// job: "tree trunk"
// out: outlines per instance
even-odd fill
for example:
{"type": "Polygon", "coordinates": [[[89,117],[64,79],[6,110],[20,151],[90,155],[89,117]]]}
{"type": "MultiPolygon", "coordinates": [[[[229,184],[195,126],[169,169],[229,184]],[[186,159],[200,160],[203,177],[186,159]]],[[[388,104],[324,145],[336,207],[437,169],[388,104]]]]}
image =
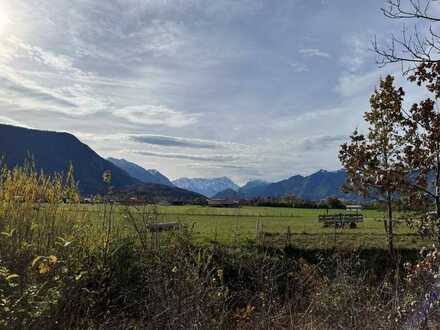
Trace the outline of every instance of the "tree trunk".
{"type": "Polygon", "coordinates": [[[389,251],[390,254],[394,261],[395,254],[394,243],[393,221],[392,201],[391,194],[392,193],[388,192],[387,191],[387,213],[388,217],[387,222],[387,226],[386,230],[388,243],[389,251]]]}
{"type": "Polygon", "coordinates": [[[437,232],[437,245],[440,246],[440,202],[439,189],[437,186],[436,189],[435,203],[436,211],[436,217],[435,221],[437,232]]]}
{"type": "Polygon", "coordinates": [[[436,158],[437,164],[436,172],[435,185],[435,198],[436,214],[436,218],[435,222],[437,231],[437,245],[440,245],[440,185],[440,158],[438,154],[436,158]]]}
{"type": "MultiPolygon", "coordinates": [[[[386,227],[386,231],[388,243],[389,252],[391,257],[394,262],[395,260],[394,240],[393,223],[392,198],[391,193],[389,190],[386,192],[387,208],[387,213],[388,217],[386,227]]],[[[389,172],[388,153],[385,145],[383,151],[384,161],[384,165],[387,172],[388,174],[389,172]]]]}

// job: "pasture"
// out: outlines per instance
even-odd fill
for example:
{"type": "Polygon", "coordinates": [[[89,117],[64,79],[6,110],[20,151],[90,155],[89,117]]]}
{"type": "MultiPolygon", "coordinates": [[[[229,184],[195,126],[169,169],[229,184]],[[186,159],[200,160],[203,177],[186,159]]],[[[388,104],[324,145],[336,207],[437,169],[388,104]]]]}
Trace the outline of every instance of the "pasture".
{"type": "MultiPolygon", "coordinates": [[[[264,238],[257,243],[274,246],[283,246],[289,244],[297,248],[316,249],[338,248],[343,249],[386,248],[386,242],[383,223],[384,212],[373,210],[363,210],[364,222],[358,225],[356,229],[344,228],[325,227],[317,221],[320,214],[337,214],[346,212],[342,210],[308,209],[286,208],[254,207],[228,208],[215,208],[203,206],[141,206],[137,207],[113,206],[112,211],[115,225],[121,228],[124,232],[132,230],[126,220],[127,212],[140,216],[145,213],[152,217],[154,222],[177,222],[183,224],[191,231],[196,242],[200,244],[205,244],[213,241],[228,245],[252,244],[256,242],[256,229],[258,221],[262,226],[264,238]],[[289,242],[287,232],[289,226],[291,235],[289,242]]],[[[402,220],[397,220],[395,226],[395,242],[397,248],[419,248],[430,243],[424,240],[402,220]]],[[[99,217],[104,206],[100,205],[81,205],[81,211],[86,213],[89,221],[99,217]]]]}

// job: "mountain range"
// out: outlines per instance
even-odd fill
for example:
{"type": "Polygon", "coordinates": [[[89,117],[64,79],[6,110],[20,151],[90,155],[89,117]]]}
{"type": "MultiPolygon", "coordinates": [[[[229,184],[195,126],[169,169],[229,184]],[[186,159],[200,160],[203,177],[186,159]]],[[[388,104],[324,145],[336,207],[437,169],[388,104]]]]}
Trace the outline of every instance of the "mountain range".
{"type": "Polygon", "coordinates": [[[274,196],[276,197],[285,196],[288,194],[293,194],[298,197],[309,200],[317,200],[324,199],[331,196],[343,198],[348,196],[340,190],[346,181],[346,172],[342,170],[334,171],[329,171],[321,170],[308,176],[297,175],[285,180],[273,183],[261,188],[261,190],[257,192],[259,196],[264,197],[274,196]]]}
{"type": "Polygon", "coordinates": [[[0,124],[0,157],[4,157],[5,162],[9,168],[22,165],[31,156],[35,164],[36,170],[49,174],[66,172],[72,164],[75,178],[78,182],[80,192],[84,195],[104,194],[108,192],[108,186],[103,181],[102,176],[105,171],[111,171],[111,185],[114,191],[114,195],[122,194],[126,197],[138,197],[151,201],[165,200],[171,202],[189,202],[205,198],[196,193],[174,187],[168,179],[157,171],[153,170],[146,170],[136,164],[123,160],[112,159],[108,161],[100,156],[94,151],[71,134],[58,132],[45,131],[0,124]]]}
{"type": "Polygon", "coordinates": [[[157,170],[153,169],[149,169],[147,170],[140,166],[132,162],[128,161],[124,159],[118,159],[110,157],[106,159],[125,171],[132,177],[144,183],[152,183],[165,185],[173,187],[173,183],[165,176],[157,170]]]}
{"type": "Polygon", "coordinates": [[[273,183],[269,183],[262,181],[251,181],[236,191],[232,191],[228,189],[218,193],[213,198],[240,199],[252,199],[262,197],[282,197],[291,194],[303,199],[310,200],[320,200],[331,196],[340,198],[355,199],[355,196],[344,193],[341,189],[345,182],[346,176],[346,172],[342,170],[334,171],[329,171],[321,170],[308,176],[297,175],[285,180],[273,183]]]}
{"type": "Polygon", "coordinates": [[[196,192],[203,195],[208,197],[212,197],[218,193],[227,189],[238,190],[239,186],[230,179],[226,177],[221,177],[217,178],[213,178],[209,179],[205,178],[181,178],[173,181],[174,185],[180,188],[196,192]]]}
{"type": "Polygon", "coordinates": [[[123,191],[128,194],[130,189],[153,199],[154,191],[159,195],[182,200],[188,200],[192,198],[199,198],[203,195],[209,197],[235,199],[251,199],[261,197],[279,197],[293,194],[297,197],[312,200],[320,200],[331,196],[350,199],[355,196],[348,196],[342,192],[341,188],[345,182],[346,174],[343,170],[335,171],[327,171],[321,170],[309,176],[296,175],[281,181],[270,183],[258,180],[252,181],[240,187],[227,177],[211,178],[181,178],[172,182],[157,170],[147,170],[136,164],[124,159],[110,158],[106,160],[100,156],[88,146],[69,133],[43,131],[0,124],[0,157],[4,157],[8,166],[12,167],[23,164],[26,158],[32,155],[37,170],[41,170],[49,174],[56,172],[66,172],[71,163],[82,194],[101,194],[106,193],[108,188],[102,179],[103,172],[109,170],[112,174],[112,185],[116,191],[123,191]]]}

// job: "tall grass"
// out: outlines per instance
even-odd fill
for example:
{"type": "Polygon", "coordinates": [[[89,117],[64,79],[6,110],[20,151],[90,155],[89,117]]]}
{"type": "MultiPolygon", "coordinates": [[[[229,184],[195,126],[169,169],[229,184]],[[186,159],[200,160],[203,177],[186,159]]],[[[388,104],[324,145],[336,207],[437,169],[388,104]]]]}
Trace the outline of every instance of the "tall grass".
{"type": "MultiPolygon", "coordinates": [[[[424,306],[422,297],[434,287],[438,269],[433,266],[433,253],[418,267],[399,268],[388,264],[388,268],[378,266],[376,256],[369,257],[311,254],[301,257],[289,250],[270,250],[256,247],[211,245],[202,247],[194,244],[191,228],[185,228],[172,234],[164,234],[156,237],[149,232],[149,225],[158,221],[157,209],[152,205],[138,210],[126,209],[121,219],[115,219],[113,204],[103,204],[99,209],[99,216],[91,221],[78,205],[80,197],[71,172],[49,176],[36,172],[31,163],[22,168],[1,169],[0,180],[0,328],[9,329],[360,329],[398,329],[413,319],[419,305],[424,306]],[[125,221],[121,225],[114,221],[125,221]]],[[[416,318],[429,327],[429,320],[435,320],[437,310],[435,306],[429,309],[429,317],[416,318]]],[[[387,265],[385,258],[381,264],[387,265]]]]}

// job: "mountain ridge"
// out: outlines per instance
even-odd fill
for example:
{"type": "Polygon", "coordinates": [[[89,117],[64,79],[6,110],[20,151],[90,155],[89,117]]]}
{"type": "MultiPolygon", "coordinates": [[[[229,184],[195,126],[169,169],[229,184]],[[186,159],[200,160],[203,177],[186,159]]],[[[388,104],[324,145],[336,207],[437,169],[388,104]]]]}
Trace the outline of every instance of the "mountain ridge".
{"type": "Polygon", "coordinates": [[[73,165],[75,178],[78,182],[81,193],[86,194],[106,194],[108,187],[102,180],[102,174],[108,170],[112,172],[112,179],[111,184],[115,189],[147,183],[165,185],[169,187],[173,186],[209,197],[222,197],[251,199],[261,197],[280,197],[292,194],[300,198],[312,200],[320,200],[331,196],[340,198],[355,197],[342,192],[341,188],[345,182],[346,174],[344,170],[332,171],[320,170],[308,176],[296,175],[281,181],[271,183],[259,180],[250,181],[241,187],[236,184],[226,176],[208,179],[204,178],[180,178],[172,182],[156,170],[147,170],[136,164],[123,159],[118,160],[114,158],[104,159],[92,149],[70,133],[32,129],[3,124],[0,124],[0,156],[4,156],[8,167],[22,165],[27,158],[32,155],[37,170],[43,170],[50,175],[56,172],[66,172],[71,164],[73,165]],[[119,162],[120,166],[114,164],[119,162]]]}
{"type": "Polygon", "coordinates": [[[135,185],[122,187],[116,190],[111,195],[118,198],[117,199],[122,201],[126,200],[129,201],[134,198],[143,202],[155,203],[159,202],[178,203],[203,203],[206,201],[206,197],[197,193],[172,186],[154,183],[144,183],[135,185]]]}
{"type": "Polygon", "coordinates": [[[218,193],[222,191],[227,189],[238,190],[239,186],[233,182],[229,177],[223,176],[224,177],[210,178],[180,178],[173,181],[174,185],[180,188],[196,192],[203,195],[208,197],[212,197],[218,193]]]}
{"type": "Polygon", "coordinates": [[[62,172],[66,173],[71,163],[74,170],[75,179],[78,181],[81,193],[85,194],[106,193],[108,188],[107,184],[102,181],[102,174],[108,170],[112,172],[112,186],[119,187],[126,185],[138,184],[139,181],[131,177],[124,171],[106,160],[100,156],[92,149],[70,133],[41,130],[26,128],[4,124],[0,124],[0,155],[4,156],[7,165],[12,168],[16,166],[23,165],[25,160],[31,155],[38,171],[42,170],[48,174],[52,174],[56,172],[62,172]]]}
{"type": "Polygon", "coordinates": [[[329,197],[348,198],[356,198],[356,196],[344,193],[341,189],[345,182],[346,176],[346,172],[343,170],[332,171],[320,170],[307,176],[295,175],[283,180],[277,182],[269,183],[257,180],[249,182],[243,186],[234,194],[226,190],[215,195],[216,198],[222,198],[247,199],[277,197],[283,197],[292,194],[299,198],[310,200],[318,200],[325,199],[329,197]]]}
{"type": "Polygon", "coordinates": [[[161,184],[174,187],[173,183],[165,176],[159,171],[155,169],[146,169],[140,166],[133,162],[128,161],[125,159],[117,159],[112,157],[108,157],[107,160],[111,162],[115,165],[127,172],[130,176],[144,183],[154,183],[161,184]]]}
{"type": "MultiPolygon", "coordinates": [[[[7,166],[11,168],[22,165],[31,155],[37,171],[41,170],[50,175],[56,173],[66,173],[72,164],[75,179],[78,183],[79,189],[82,195],[107,194],[109,186],[103,181],[102,175],[106,170],[111,172],[111,185],[115,193],[122,191],[128,196],[142,195],[147,200],[161,201],[163,199],[172,202],[176,201],[187,202],[203,199],[203,196],[168,185],[148,183],[143,183],[139,180],[132,177],[125,171],[99,155],[95,151],[72,134],[64,132],[59,132],[25,128],[11,125],[0,124],[0,157],[4,157],[7,166]]],[[[158,174],[158,171],[150,174],[158,174]]]]}

